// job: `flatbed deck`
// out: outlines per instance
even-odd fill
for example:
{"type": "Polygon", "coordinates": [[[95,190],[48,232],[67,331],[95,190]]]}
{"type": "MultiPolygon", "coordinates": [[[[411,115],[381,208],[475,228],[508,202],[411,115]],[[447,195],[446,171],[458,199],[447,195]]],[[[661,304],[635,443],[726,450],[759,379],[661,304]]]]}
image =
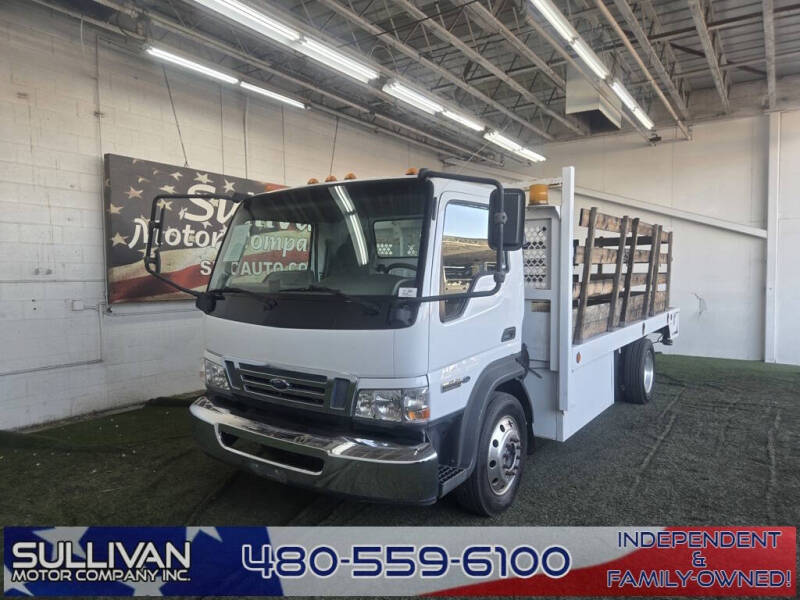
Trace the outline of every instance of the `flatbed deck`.
{"type": "Polygon", "coordinates": [[[577,216],[574,209],[574,169],[568,166],[553,187],[561,193],[561,205],[529,206],[526,213],[526,244],[523,248],[526,310],[523,325],[523,337],[535,374],[526,376],[525,383],[534,404],[534,429],[537,435],[563,441],[612,404],[617,394],[618,353],[622,348],[646,336],[660,334],[658,341],[669,343],[678,333],[679,310],[670,306],[673,245],[673,234],[660,225],[645,223],[637,217],[617,217],[601,213],[598,208],[582,209],[577,216]],[[574,238],[575,227],[586,227],[586,236],[582,241],[574,238]]]}

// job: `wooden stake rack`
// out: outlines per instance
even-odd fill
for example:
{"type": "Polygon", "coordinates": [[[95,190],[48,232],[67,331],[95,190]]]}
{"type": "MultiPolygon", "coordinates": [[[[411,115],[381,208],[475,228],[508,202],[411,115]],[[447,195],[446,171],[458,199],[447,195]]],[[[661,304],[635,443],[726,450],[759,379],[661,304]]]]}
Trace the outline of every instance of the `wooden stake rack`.
{"type": "Polygon", "coordinates": [[[596,207],[581,210],[579,225],[588,228],[585,244],[581,247],[575,239],[574,265],[577,271],[573,278],[573,299],[574,343],[580,343],[593,336],[665,311],[669,306],[673,248],[673,233],[664,231],[661,225],[652,225],[627,216],[620,218],[600,213],[596,207]],[[598,236],[597,231],[618,234],[610,237],[598,236]]]}

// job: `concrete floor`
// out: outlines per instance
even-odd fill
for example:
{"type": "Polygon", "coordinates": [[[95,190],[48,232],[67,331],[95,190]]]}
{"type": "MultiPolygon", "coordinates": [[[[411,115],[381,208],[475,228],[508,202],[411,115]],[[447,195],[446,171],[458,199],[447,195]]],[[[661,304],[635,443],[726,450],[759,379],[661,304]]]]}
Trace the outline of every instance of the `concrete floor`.
{"type": "Polygon", "coordinates": [[[564,444],[539,439],[515,505],[501,517],[488,521],[465,513],[449,498],[427,508],[369,505],[289,488],[236,471],[203,455],[192,443],[186,400],[157,401],[139,410],[93,418],[27,434],[0,432],[0,481],[4,481],[0,520],[3,525],[169,524],[260,525],[569,525],[798,524],[800,513],[800,369],[759,363],[658,355],[656,397],[646,406],[616,404],[564,444]]]}

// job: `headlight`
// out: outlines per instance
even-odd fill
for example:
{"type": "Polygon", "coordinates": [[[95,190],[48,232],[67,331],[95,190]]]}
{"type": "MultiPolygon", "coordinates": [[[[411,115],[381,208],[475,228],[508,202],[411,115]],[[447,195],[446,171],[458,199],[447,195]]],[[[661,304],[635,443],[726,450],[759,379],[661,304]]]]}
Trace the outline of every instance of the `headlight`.
{"type": "Polygon", "coordinates": [[[424,422],[430,417],[430,411],[427,387],[407,389],[393,389],[359,390],[354,413],[356,417],[398,422],[424,422]]]}
{"type": "Polygon", "coordinates": [[[219,389],[225,391],[229,391],[230,388],[225,367],[206,358],[204,360],[205,382],[208,387],[219,389]]]}

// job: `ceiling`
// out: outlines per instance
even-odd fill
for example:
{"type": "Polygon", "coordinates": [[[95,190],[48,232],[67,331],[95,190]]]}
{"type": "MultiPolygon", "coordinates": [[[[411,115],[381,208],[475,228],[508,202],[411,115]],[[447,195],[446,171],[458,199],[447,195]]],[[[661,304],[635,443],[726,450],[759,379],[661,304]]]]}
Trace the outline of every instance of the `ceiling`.
{"type": "MultiPolygon", "coordinates": [[[[128,45],[166,44],[255,83],[302,100],[312,108],[396,137],[432,148],[444,156],[502,164],[511,156],[458,124],[404,105],[380,89],[387,80],[398,79],[538,152],[547,142],[578,139],[595,134],[585,117],[565,114],[565,78],[569,63],[590,72],[528,0],[245,0],[253,7],[377,68],[380,80],[362,84],[227,19],[190,0],[31,0],[88,22],[126,40],[128,45]]],[[[553,0],[556,5],[616,78],[621,81],[656,123],[655,131],[647,131],[628,113],[622,129],[640,131],[643,140],[658,141],[658,128],[678,126],[685,136],[698,116],[724,116],[736,110],[737,87],[758,85],[763,87],[763,109],[775,108],[781,102],[776,87],[780,78],[800,71],[800,0],[553,0]]],[[[614,95],[595,80],[600,94],[614,95]]]]}

